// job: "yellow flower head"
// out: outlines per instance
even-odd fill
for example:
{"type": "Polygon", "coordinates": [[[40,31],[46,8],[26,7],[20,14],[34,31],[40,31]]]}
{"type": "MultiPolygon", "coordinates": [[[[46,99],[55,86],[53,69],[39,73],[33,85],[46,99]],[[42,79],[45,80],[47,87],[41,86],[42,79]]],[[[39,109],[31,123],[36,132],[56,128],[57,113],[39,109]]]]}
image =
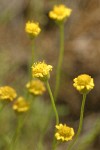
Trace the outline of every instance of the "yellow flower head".
{"type": "Polygon", "coordinates": [[[46,90],[45,86],[43,82],[37,79],[38,80],[33,80],[29,82],[26,84],[26,88],[28,89],[30,93],[36,96],[41,95],[46,91],[46,90]]]}
{"type": "Polygon", "coordinates": [[[41,80],[46,81],[48,78],[49,80],[50,74],[49,72],[53,70],[51,69],[54,68],[50,65],[47,65],[44,61],[42,62],[34,63],[32,67],[32,73],[33,77],[38,78],[41,80]]]}
{"type": "Polygon", "coordinates": [[[26,32],[33,38],[37,36],[39,35],[37,34],[39,34],[41,30],[39,26],[39,23],[32,22],[28,21],[26,24],[25,29],[26,32]]]}
{"type": "Polygon", "coordinates": [[[13,101],[16,97],[17,96],[16,92],[12,87],[8,86],[2,86],[4,87],[0,87],[0,99],[3,100],[8,100],[13,101]]]}
{"type": "Polygon", "coordinates": [[[27,101],[22,97],[20,97],[14,102],[13,106],[13,110],[14,110],[18,112],[24,112],[28,111],[29,107],[29,105],[27,101]]]}
{"type": "Polygon", "coordinates": [[[74,134],[74,129],[67,126],[65,125],[67,124],[62,125],[64,124],[58,124],[60,125],[56,125],[57,132],[56,130],[55,136],[57,140],[66,141],[72,140],[72,136],[73,137],[75,133],[74,134]]]}
{"type": "Polygon", "coordinates": [[[83,93],[81,94],[87,93],[94,88],[94,83],[93,78],[90,78],[92,77],[86,74],[81,74],[83,75],[79,75],[78,77],[73,80],[74,82],[73,86],[81,93],[83,93]]]}
{"type": "Polygon", "coordinates": [[[66,18],[69,17],[72,11],[71,9],[66,7],[66,6],[62,4],[57,6],[55,5],[53,9],[53,10],[49,12],[49,17],[53,19],[58,21],[62,21],[66,18]]]}

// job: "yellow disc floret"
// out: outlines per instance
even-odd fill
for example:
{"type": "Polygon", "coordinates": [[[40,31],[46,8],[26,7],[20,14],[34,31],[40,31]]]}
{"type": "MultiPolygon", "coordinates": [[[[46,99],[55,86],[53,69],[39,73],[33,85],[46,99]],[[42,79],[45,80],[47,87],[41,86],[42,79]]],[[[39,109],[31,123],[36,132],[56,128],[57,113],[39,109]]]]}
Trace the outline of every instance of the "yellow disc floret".
{"type": "Polygon", "coordinates": [[[17,111],[18,112],[24,112],[28,111],[29,107],[29,103],[22,97],[20,97],[14,102],[13,106],[13,110],[17,111]]]}
{"type": "Polygon", "coordinates": [[[43,82],[37,79],[38,80],[33,80],[27,83],[26,86],[26,87],[30,93],[36,96],[41,95],[46,91],[46,90],[45,86],[43,82]]]}
{"type": "Polygon", "coordinates": [[[16,92],[12,87],[8,86],[2,86],[4,87],[0,87],[0,99],[3,100],[8,100],[12,101],[16,98],[17,94],[16,92]]]}
{"type": "Polygon", "coordinates": [[[65,125],[67,124],[62,125],[64,124],[58,124],[60,125],[56,125],[57,132],[56,130],[55,136],[57,140],[66,141],[72,140],[73,137],[75,133],[74,134],[74,129],[67,126],[65,125]]]}
{"type": "Polygon", "coordinates": [[[66,7],[66,6],[62,4],[60,5],[55,6],[57,5],[55,5],[53,9],[53,11],[52,9],[49,13],[49,17],[55,20],[60,21],[65,20],[65,18],[69,17],[71,14],[72,10],[71,9],[66,7]]]}
{"type": "Polygon", "coordinates": [[[79,92],[83,94],[86,93],[87,93],[94,88],[94,82],[93,78],[90,78],[92,77],[86,74],[81,74],[83,75],[80,75],[76,78],[72,81],[74,81],[73,85],[79,92]]]}
{"type": "Polygon", "coordinates": [[[26,23],[25,30],[30,36],[34,38],[35,37],[39,35],[37,34],[39,34],[41,30],[39,26],[39,23],[27,21],[29,22],[26,23]]]}
{"type": "Polygon", "coordinates": [[[48,78],[49,80],[50,74],[50,70],[51,72],[53,67],[51,65],[47,65],[44,61],[42,62],[34,63],[32,67],[32,73],[33,77],[38,78],[41,80],[46,81],[48,78]]]}

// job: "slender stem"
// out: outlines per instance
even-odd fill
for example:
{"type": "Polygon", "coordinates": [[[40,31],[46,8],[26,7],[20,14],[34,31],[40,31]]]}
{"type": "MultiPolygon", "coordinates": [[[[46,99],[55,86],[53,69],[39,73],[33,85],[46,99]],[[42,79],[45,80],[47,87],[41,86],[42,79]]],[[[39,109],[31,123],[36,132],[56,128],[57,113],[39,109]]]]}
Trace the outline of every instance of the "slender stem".
{"type": "Polygon", "coordinates": [[[83,121],[84,108],[86,99],[86,94],[83,94],[83,98],[81,108],[80,116],[80,120],[78,130],[76,134],[75,139],[72,141],[67,150],[71,150],[71,149],[76,142],[79,136],[82,129],[83,121]]]}
{"type": "Polygon", "coordinates": [[[18,116],[18,122],[16,130],[13,136],[12,140],[10,144],[10,149],[8,150],[15,150],[15,147],[19,137],[22,125],[22,116],[18,116]]]}
{"type": "MultiPolygon", "coordinates": [[[[47,87],[50,97],[53,109],[54,109],[56,120],[56,124],[59,124],[59,118],[58,114],[55,103],[53,95],[48,81],[46,83],[47,87]]],[[[55,140],[55,136],[53,140],[52,150],[56,150],[57,145],[57,141],[55,140]]]]}
{"type": "Polygon", "coordinates": [[[32,56],[31,65],[34,61],[35,56],[34,53],[34,38],[32,41],[32,56]]]}
{"type": "Polygon", "coordinates": [[[29,78],[31,81],[32,77],[31,69],[33,62],[34,64],[34,40],[33,38],[31,42],[32,42],[31,46],[32,44],[31,55],[31,61],[30,59],[28,69],[29,71],[29,78]]]}
{"type": "Polygon", "coordinates": [[[56,120],[56,124],[59,124],[59,118],[58,114],[55,103],[53,95],[48,81],[47,80],[46,84],[50,97],[53,109],[55,114],[56,120]]]}
{"type": "Polygon", "coordinates": [[[58,94],[60,85],[61,73],[61,69],[63,60],[64,50],[64,23],[62,23],[59,25],[60,33],[60,50],[59,55],[57,68],[56,75],[56,79],[55,88],[54,95],[55,101],[56,101],[58,94]]]}

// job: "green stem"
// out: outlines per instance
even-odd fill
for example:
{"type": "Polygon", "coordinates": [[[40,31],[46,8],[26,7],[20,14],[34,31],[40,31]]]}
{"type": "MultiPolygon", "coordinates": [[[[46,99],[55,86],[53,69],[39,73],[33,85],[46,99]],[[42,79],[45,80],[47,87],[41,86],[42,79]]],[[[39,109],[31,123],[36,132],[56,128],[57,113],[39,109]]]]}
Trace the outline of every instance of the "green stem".
{"type": "MultiPolygon", "coordinates": [[[[48,81],[46,83],[47,87],[50,97],[53,109],[54,109],[56,120],[56,125],[59,124],[59,118],[58,114],[55,103],[53,95],[48,81]]],[[[55,136],[53,140],[52,150],[56,150],[57,145],[57,141],[55,140],[55,136]]]]}
{"type": "Polygon", "coordinates": [[[58,114],[55,103],[53,95],[48,81],[46,83],[47,87],[50,97],[53,109],[55,114],[56,120],[56,124],[59,124],[59,118],[58,114]]]}
{"type": "Polygon", "coordinates": [[[60,49],[58,61],[56,75],[56,79],[55,88],[54,95],[55,101],[56,101],[58,94],[60,85],[61,73],[61,69],[63,60],[64,50],[64,23],[62,23],[59,25],[60,33],[60,49]]]}
{"type": "Polygon", "coordinates": [[[82,129],[83,121],[84,108],[86,99],[86,94],[83,94],[83,98],[81,108],[80,116],[80,120],[78,130],[76,134],[75,139],[72,141],[67,150],[71,150],[71,149],[76,142],[79,136],[82,129]]]}
{"type": "Polygon", "coordinates": [[[31,66],[33,64],[34,60],[35,56],[34,58],[35,54],[34,56],[34,38],[32,41],[32,55],[31,66]]]}
{"type": "Polygon", "coordinates": [[[31,69],[33,62],[34,64],[34,40],[33,38],[31,42],[32,42],[31,46],[32,44],[31,55],[31,61],[29,61],[29,67],[28,65],[29,74],[29,78],[31,81],[32,77],[31,69]]]}
{"type": "Polygon", "coordinates": [[[16,144],[18,140],[22,126],[22,116],[18,116],[19,118],[18,117],[18,122],[16,130],[11,141],[10,145],[10,149],[8,150],[15,150],[16,144]]]}

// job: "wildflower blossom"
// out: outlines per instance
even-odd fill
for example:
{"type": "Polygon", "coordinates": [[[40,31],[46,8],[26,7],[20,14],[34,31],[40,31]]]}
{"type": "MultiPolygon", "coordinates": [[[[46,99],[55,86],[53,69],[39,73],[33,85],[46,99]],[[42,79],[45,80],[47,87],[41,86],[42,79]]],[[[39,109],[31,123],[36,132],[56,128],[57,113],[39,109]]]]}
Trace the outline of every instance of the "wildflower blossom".
{"type": "Polygon", "coordinates": [[[14,110],[18,112],[24,112],[28,111],[29,107],[29,105],[27,101],[22,97],[20,97],[14,102],[13,106],[13,110],[14,110]]]}
{"type": "Polygon", "coordinates": [[[17,94],[16,92],[12,87],[8,86],[2,86],[4,87],[0,87],[0,99],[3,100],[8,100],[12,101],[16,98],[17,94]]]}
{"type": "Polygon", "coordinates": [[[52,71],[52,67],[53,68],[51,65],[47,65],[44,61],[42,62],[34,63],[32,67],[32,73],[33,77],[38,78],[41,80],[45,81],[50,77],[50,73],[48,72],[52,71]]]}
{"type": "Polygon", "coordinates": [[[67,141],[72,140],[72,136],[73,137],[75,133],[74,134],[74,129],[67,126],[65,125],[67,124],[62,125],[64,124],[58,124],[60,125],[56,125],[57,132],[56,130],[55,136],[57,140],[67,141]]]}
{"type": "Polygon", "coordinates": [[[26,32],[33,38],[37,36],[39,35],[37,34],[39,34],[41,30],[39,26],[39,23],[33,22],[28,21],[26,24],[25,29],[26,32]]]}
{"type": "Polygon", "coordinates": [[[74,81],[74,82],[73,86],[81,93],[83,93],[81,94],[87,93],[94,88],[94,82],[93,78],[90,78],[92,77],[86,74],[81,74],[83,75],[80,75],[72,81],[74,81]]]}
{"type": "Polygon", "coordinates": [[[41,95],[46,91],[46,90],[45,86],[43,82],[37,79],[38,80],[33,80],[29,82],[26,84],[26,88],[28,89],[30,93],[36,96],[41,95]]]}
{"type": "Polygon", "coordinates": [[[60,5],[55,6],[57,5],[55,5],[53,9],[53,11],[52,9],[49,13],[49,17],[53,19],[58,21],[62,21],[66,19],[65,18],[69,17],[72,11],[71,9],[66,7],[66,6],[62,4],[60,5]]]}

